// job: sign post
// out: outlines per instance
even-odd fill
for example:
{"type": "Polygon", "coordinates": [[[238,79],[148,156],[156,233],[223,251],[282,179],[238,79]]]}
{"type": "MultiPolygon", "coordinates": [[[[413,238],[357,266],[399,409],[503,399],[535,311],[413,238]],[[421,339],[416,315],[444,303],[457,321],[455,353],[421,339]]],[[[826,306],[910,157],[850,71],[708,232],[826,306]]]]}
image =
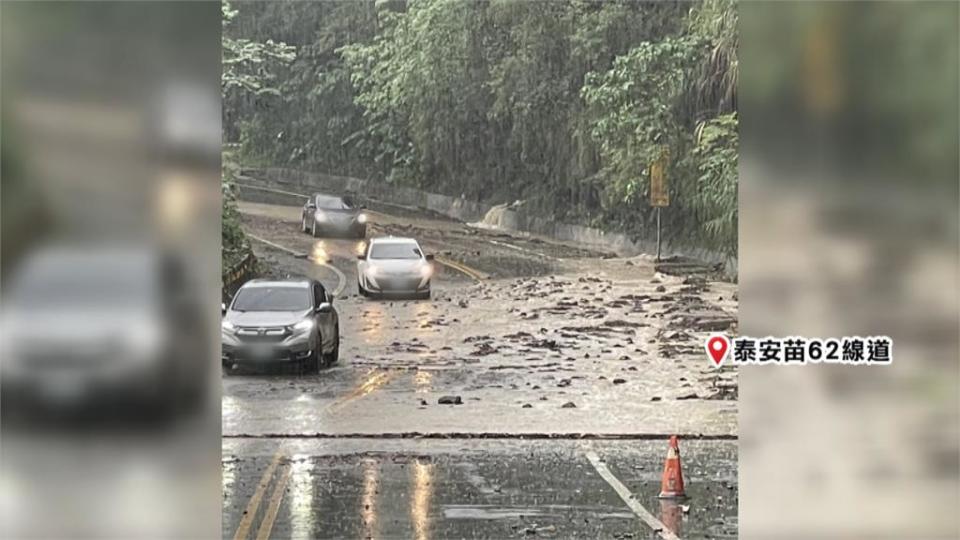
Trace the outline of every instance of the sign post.
{"type": "Polygon", "coordinates": [[[661,211],[663,207],[667,207],[670,203],[666,172],[669,162],[669,154],[668,149],[664,146],[659,157],[650,165],[650,205],[656,208],[657,236],[656,261],[661,261],[661,211]]]}

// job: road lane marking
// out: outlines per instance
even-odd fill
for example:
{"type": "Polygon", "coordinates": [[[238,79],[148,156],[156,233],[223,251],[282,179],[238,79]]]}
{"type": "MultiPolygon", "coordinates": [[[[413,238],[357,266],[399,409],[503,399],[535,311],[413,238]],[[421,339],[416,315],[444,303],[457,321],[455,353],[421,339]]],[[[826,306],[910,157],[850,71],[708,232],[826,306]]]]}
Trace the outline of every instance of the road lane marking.
{"type": "Polygon", "coordinates": [[[339,269],[335,266],[329,263],[314,261],[320,266],[325,267],[333,271],[337,276],[338,284],[333,291],[331,295],[335,297],[340,295],[346,287],[347,281],[345,274],[339,269]]]}
{"type": "Polygon", "coordinates": [[[550,260],[557,261],[561,259],[549,255],[525,248],[498,241],[496,240],[486,239],[485,241],[492,244],[503,247],[518,251],[532,255],[550,260]]]}
{"type": "MultiPolygon", "coordinates": [[[[347,286],[347,280],[345,274],[335,266],[330,263],[309,259],[318,266],[329,269],[335,273],[339,283],[332,293],[333,296],[339,296],[347,286]]],[[[265,239],[247,232],[247,236],[252,239],[292,255],[298,258],[308,258],[307,252],[300,252],[265,239]]]]}
{"type": "MultiPolygon", "coordinates": [[[[438,257],[435,260],[439,263],[458,271],[479,282],[489,278],[486,274],[471,268],[461,263],[444,258],[438,257]]],[[[291,254],[297,257],[307,257],[306,253],[293,250],[259,237],[247,233],[248,236],[256,240],[291,254]]],[[[247,184],[235,183],[240,187],[292,195],[307,197],[306,195],[275,189],[258,187],[247,184]]],[[[338,275],[341,280],[341,284],[338,289],[335,295],[339,295],[345,287],[345,279],[341,271],[330,265],[338,275]]],[[[364,211],[371,215],[389,217],[387,214],[368,209],[364,211]]],[[[527,251],[522,248],[515,248],[523,251],[527,251]]]]}
{"type": "Polygon", "coordinates": [[[594,451],[587,451],[586,456],[593,466],[604,480],[612,487],[632,511],[665,540],[681,540],[678,536],[667,528],[666,525],[641,505],[627,487],[616,478],[594,451]]]}
{"type": "Polygon", "coordinates": [[[454,269],[479,282],[484,280],[488,277],[486,275],[463,264],[452,260],[440,257],[435,257],[436,262],[454,269]]]}
{"type": "Polygon", "coordinates": [[[258,510],[264,493],[272,478],[273,474],[283,455],[282,450],[278,449],[267,468],[264,472],[254,492],[249,501],[242,518],[234,535],[233,540],[245,540],[258,510]]]}
{"type": "Polygon", "coordinates": [[[251,189],[263,191],[272,192],[300,197],[305,198],[310,198],[309,195],[281,190],[270,188],[266,188],[238,182],[235,182],[234,185],[246,189],[251,189]]]}
{"type": "Polygon", "coordinates": [[[332,410],[342,407],[351,401],[358,398],[363,397],[381,388],[389,382],[392,377],[391,373],[385,371],[373,370],[361,383],[348,394],[333,402],[328,408],[332,410]]]}
{"type": "Polygon", "coordinates": [[[294,256],[298,258],[305,258],[309,255],[305,252],[297,251],[295,250],[247,232],[246,235],[251,238],[257,241],[265,244],[274,248],[285,252],[294,256]]]}
{"type": "Polygon", "coordinates": [[[269,538],[281,503],[285,492],[285,488],[291,474],[291,468],[288,464],[282,467],[279,479],[275,486],[270,498],[269,504],[260,525],[257,535],[257,540],[265,540],[269,538]]]}

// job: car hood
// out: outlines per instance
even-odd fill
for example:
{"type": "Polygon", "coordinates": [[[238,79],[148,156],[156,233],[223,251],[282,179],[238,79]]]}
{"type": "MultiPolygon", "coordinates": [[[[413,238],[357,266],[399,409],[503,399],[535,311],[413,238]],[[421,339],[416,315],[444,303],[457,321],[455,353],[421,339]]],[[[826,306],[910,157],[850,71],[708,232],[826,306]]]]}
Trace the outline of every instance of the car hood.
{"type": "Polygon", "coordinates": [[[245,312],[229,311],[223,319],[237,326],[251,327],[249,326],[286,326],[295,324],[303,320],[311,311],[306,309],[305,311],[288,312],[274,311],[249,311],[245,312]]]}
{"type": "Polygon", "coordinates": [[[130,337],[140,339],[144,334],[157,335],[164,331],[163,321],[147,310],[137,309],[126,309],[72,310],[67,307],[59,310],[22,310],[3,314],[2,340],[9,340],[30,347],[43,347],[84,346],[90,344],[112,342],[130,337]]]}
{"type": "Polygon", "coordinates": [[[370,259],[369,264],[375,267],[385,275],[396,275],[419,274],[420,269],[425,262],[421,259],[370,259]]]}

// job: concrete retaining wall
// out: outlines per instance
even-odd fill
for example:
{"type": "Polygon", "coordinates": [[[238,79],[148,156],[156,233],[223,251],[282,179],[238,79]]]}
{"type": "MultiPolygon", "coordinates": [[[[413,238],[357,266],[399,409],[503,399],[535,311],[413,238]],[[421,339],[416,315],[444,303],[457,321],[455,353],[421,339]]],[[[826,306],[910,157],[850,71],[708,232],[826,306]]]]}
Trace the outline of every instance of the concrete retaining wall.
{"type": "MultiPolygon", "coordinates": [[[[589,245],[625,256],[656,253],[655,229],[638,240],[623,234],[575,224],[561,223],[517,209],[509,209],[502,205],[494,206],[458,198],[385,183],[332,175],[277,168],[262,169],[245,169],[241,172],[245,182],[267,188],[305,194],[314,192],[353,193],[386,203],[425,209],[463,221],[511,231],[524,232],[555,239],[589,245]]],[[[737,271],[737,260],[701,247],[664,242],[661,249],[663,257],[680,255],[711,263],[723,262],[727,274],[735,276],[737,271]]],[[[302,196],[296,204],[303,204],[302,196]]]]}

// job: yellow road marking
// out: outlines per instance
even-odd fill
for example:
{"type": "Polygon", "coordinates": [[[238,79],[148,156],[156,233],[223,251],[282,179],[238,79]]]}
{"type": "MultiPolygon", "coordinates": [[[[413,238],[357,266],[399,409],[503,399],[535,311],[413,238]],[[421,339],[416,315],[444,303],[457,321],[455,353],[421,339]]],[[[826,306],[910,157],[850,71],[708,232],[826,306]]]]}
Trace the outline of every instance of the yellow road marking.
{"type": "Polygon", "coordinates": [[[265,490],[269,484],[274,472],[282,457],[282,451],[278,450],[274,455],[272,460],[260,480],[246,508],[242,519],[234,535],[234,540],[245,540],[258,510],[265,490]]]}
{"type": "Polygon", "coordinates": [[[479,271],[471,268],[461,263],[440,257],[435,257],[435,260],[439,263],[454,269],[479,282],[484,280],[487,276],[479,271]]]}
{"type": "Polygon", "coordinates": [[[280,478],[276,484],[271,496],[268,507],[262,520],[257,535],[257,540],[265,540],[269,538],[281,504],[285,491],[285,487],[289,479],[291,472],[290,466],[288,465],[283,467],[280,474],[280,478]]]}
{"type": "Polygon", "coordinates": [[[342,397],[330,405],[329,408],[332,409],[341,407],[353,400],[367,395],[377,390],[385,385],[393,377],[390,373],[385,371],[373,370],[368,376],[360,385],[348,394],[342,397]]]}

